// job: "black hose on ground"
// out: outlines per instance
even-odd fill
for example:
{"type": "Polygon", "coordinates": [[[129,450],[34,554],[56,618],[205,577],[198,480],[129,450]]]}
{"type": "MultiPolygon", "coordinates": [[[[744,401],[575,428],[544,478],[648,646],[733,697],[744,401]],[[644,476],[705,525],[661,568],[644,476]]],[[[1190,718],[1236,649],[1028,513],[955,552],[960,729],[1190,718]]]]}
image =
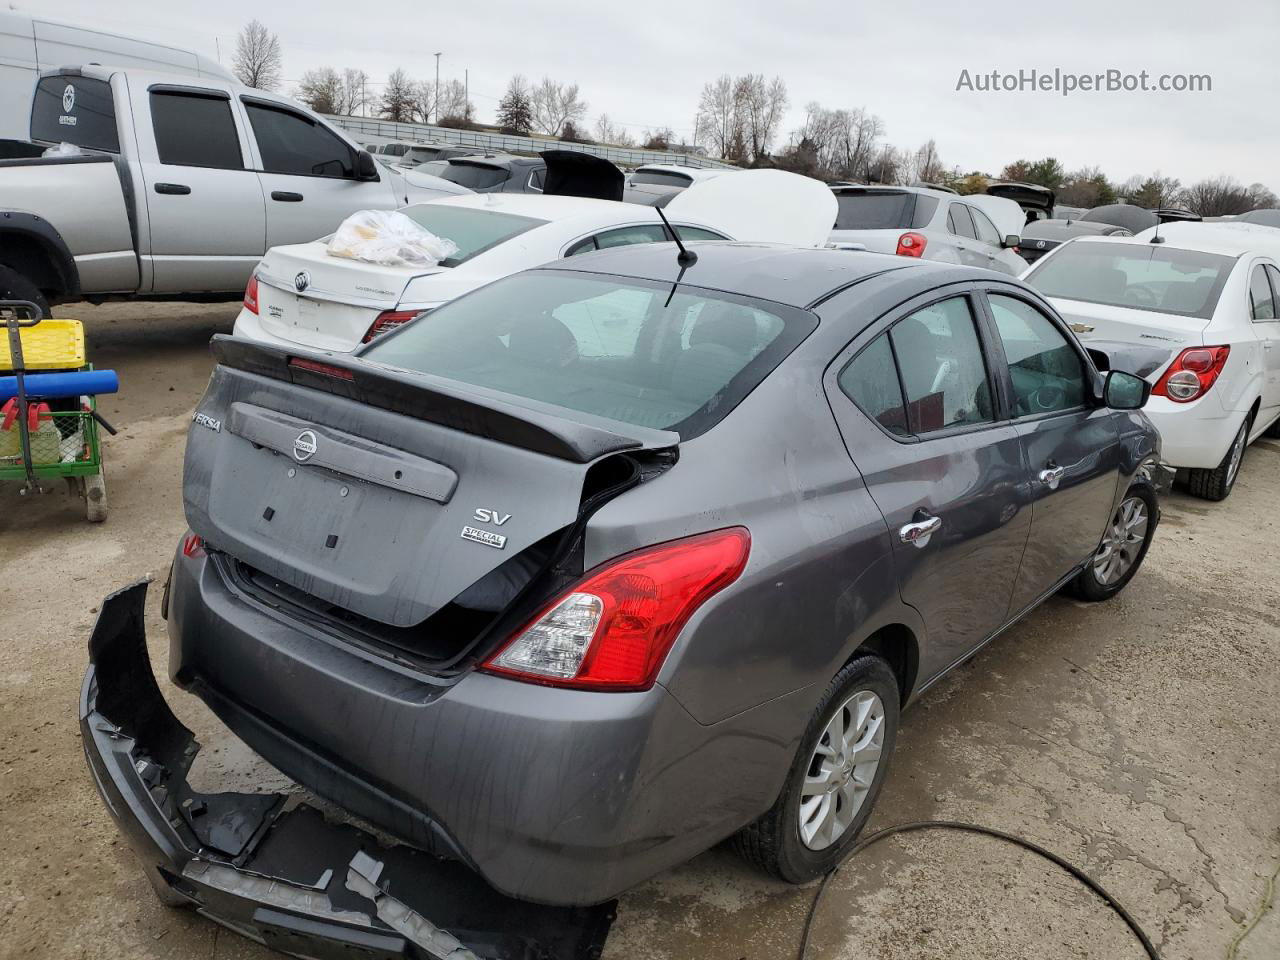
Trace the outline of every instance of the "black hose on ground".
{"type": "MultiPolygon", "coordinates": [[[[1057,865],[1067,871],[1101,898],[1125,923],[1138,939],[1151,960],[1160,960],[1158,953],[1148,937],[1135,920],[1113,896],[1080,869],[1056,854],[1026,839],[991,828],[959,821],[918,821],[885,828],[858,842],[850,851],[849,859],[876,843],[893,835],[925,829],[950,829],[994,837],[1024,848],[1057,865]]],[[[840,868],[838,867],[824,877],[812,902],[804,926],[798,960],[806,960],[815,916],[828,886],[840,868]]]]}

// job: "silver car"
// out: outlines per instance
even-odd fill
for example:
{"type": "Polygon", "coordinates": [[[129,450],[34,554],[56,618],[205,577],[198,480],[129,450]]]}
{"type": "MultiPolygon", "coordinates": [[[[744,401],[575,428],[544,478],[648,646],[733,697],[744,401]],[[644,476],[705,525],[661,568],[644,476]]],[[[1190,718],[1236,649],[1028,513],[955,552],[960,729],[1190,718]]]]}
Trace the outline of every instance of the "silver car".
{"type": "Polygon", "coordinates": [[[831,871],[849,852],[887,778],[902,708],[1018,618],[1063,587],[1087,601],[1114,597],[1138,571],[1159,519],[1147,472],[1159,452],[1141,378],[1099,368],[1046,301],[1020,282],[970,268],[866,253],[717,243],[638,245],[591,253],[495,281],[381,337],[355,358],[216,337],[216,368],[188,435],[183,495],[188,524],[166,590],[171,675],[277,769],[401,843],[396,847],[271,794],[197,794],[184,777],[198,746],[165,705],[145,657],[143,583],[106,599],[93,635],[81,706],[83,744],[99,788],[162,897],[300,956],[434,956],[539,957],[597,957],[617,893],[728,838],[760,868],[797,883],[831,871]]]}

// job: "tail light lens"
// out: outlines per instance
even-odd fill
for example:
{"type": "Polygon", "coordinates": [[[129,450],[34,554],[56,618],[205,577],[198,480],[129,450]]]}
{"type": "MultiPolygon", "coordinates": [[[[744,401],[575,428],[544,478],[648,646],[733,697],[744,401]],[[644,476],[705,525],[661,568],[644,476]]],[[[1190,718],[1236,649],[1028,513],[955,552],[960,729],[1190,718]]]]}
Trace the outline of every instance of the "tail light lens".
{"type": "Polygon", "coordinates": [[[189,558],[197,558],[205,556],[204,542],[200,536],[194,533],[189,533],[184,538],[182,544],[182,556],[189,558]]]}
{"type": "Polygon", "coordinates": [[[900,256],[919,258],[923,256],[927,243],[927,238],[922,234],[915,232],[906,232],[899,237],[895,253],[900,256]]]}
{"type": "Polygon", "coordinates": [[[259,311],[258,302],[259,281],[255,272],[249,279],[246,287],[243,299],[243,307],[254,315],[258,315],[259,311]]]}
{"type": "Polygon", "coordinates": [[[647,690],[652,686],[677,635],[700,605],[739,577],[750,553],[750,536],[746,528],[736,527],[666,543],[633,553],[590,571],[578,584],[561,594],[480,669],[525,681],[561,687],[615,691],[647,690]]]}
{"type": "Polygon", "coordinates": [[[379,314],[362,339],[362,343],[368,343],[377,337],[412,320],[423,311],[415,310],[407,311],[385,311],[379,314]]]}
{"type": "Polygon", "coordinates": [[[290,357],[288,362],[290,367],[332,378],[348,381],[354,381],[354,374],[352,370],[339,366],[301,357],[290,357]]]}
{"type": "Polygon", "coordinates": [[[1158,381],[1152,391],[1154,395],[1164,396],[1175,402],[1189,402],[1205,394],[1218,379],[1226,363],[1230,350],[1228,345],[1189,348],[1179,354],[1158,381]]]}

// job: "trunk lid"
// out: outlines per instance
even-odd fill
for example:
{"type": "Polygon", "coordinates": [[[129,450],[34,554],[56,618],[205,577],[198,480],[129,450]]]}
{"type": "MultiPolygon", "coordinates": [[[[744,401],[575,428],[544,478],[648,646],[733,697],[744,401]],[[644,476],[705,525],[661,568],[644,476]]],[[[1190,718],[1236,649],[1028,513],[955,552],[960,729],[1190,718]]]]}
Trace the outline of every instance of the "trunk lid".
{"type": "Polygon", "coordinates": [[[220,335],[212,342],[217,365],[189,432],[184,472],[184,505],[189,526],[212,547],[305,594],[353,614],[398,628],[417,625],[530,546],[577,521],[587,470],[599,459],[621,451],[675,447],[678,436],[589,417],[568,419],[555,407],[523,401],[518,405],[496,392],[464,387],[443,379],[311,351],[295,352],[220,335]],[[295,359],[340,373],[339,377],[296,366],[295,359]]]}
{"type": "Polygon", "coordinates": [[[705,226],[723,233],[740,242],[760,242],[812,247],[820,247],[825,243],[839,212],[836,197],[826,185],[814,179],[778,170],[759,169],[706,179],[673,196],[664,209],[670,220],[705,226]]]}
{"type": "Polygon", "coordinates": [[[910,228],[893,229],[831,230],[827,241],[834,244],[847,243],[859,244],[869,251],[895,255],[900,237],[905,233],[910,231],[910,228]]]}
{"type": "Polygon", "coordinates": [[[258,266],[259,288],[259,319],[265,332],[282,339],[324,349],[346,352],[357,347],[379,313],[396,308],[407,285],[417,278],[448,272],[449,267],[395,267],[329,256],[322,241],[271,248],[258,266]]]}
{"type": "MultiPolygon", "coordinates": [[[[1052,302],[1085,346],[1112,354],[1116,352],[1115,344],[1129,344],[1164,351],[1163,361],[1152,369],[1146,361],[1141,375],[1160,372],[1173,357],[1188,347],[1203,345],[1203,332],[1208,322],[1203,319],[1051,297],[1052,302]]],[[[1116,369],[1129,369],[1117,360],[1116,369]]],[[[1144,358],[1156,355],[1143,353],[1144,358]]]]}

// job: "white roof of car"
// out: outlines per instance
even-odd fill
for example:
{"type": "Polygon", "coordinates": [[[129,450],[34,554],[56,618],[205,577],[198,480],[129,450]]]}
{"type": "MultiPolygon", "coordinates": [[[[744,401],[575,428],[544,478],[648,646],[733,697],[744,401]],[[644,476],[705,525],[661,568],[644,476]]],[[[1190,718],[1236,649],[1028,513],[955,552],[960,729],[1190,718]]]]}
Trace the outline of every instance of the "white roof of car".
{"type": "MultiPolygon", "coordinates": [[[[1165,241],[1179,248],[1238,257],[1246,254],[1261,253],[1271,256],[1280,256],[1280,229],[1263,225],[1236,221],[1201,222],[1181,221],[1159,225],[1159,234],[1165,241]]],[[[1157,228],[1148,228],[1131,238],[1136,242],[1149,242],[1157,228]]]]}
{"type": "Polygon", "coordinates": [[[659,217],[653,208],[611,200],[530,193],[500,193],[478,194],[474,193],[428,201],[432,203],[474,208],[551,221],[561,221],[570,219],[599,220],[602,224],[617,221],[658,221],[659,217]]]}

